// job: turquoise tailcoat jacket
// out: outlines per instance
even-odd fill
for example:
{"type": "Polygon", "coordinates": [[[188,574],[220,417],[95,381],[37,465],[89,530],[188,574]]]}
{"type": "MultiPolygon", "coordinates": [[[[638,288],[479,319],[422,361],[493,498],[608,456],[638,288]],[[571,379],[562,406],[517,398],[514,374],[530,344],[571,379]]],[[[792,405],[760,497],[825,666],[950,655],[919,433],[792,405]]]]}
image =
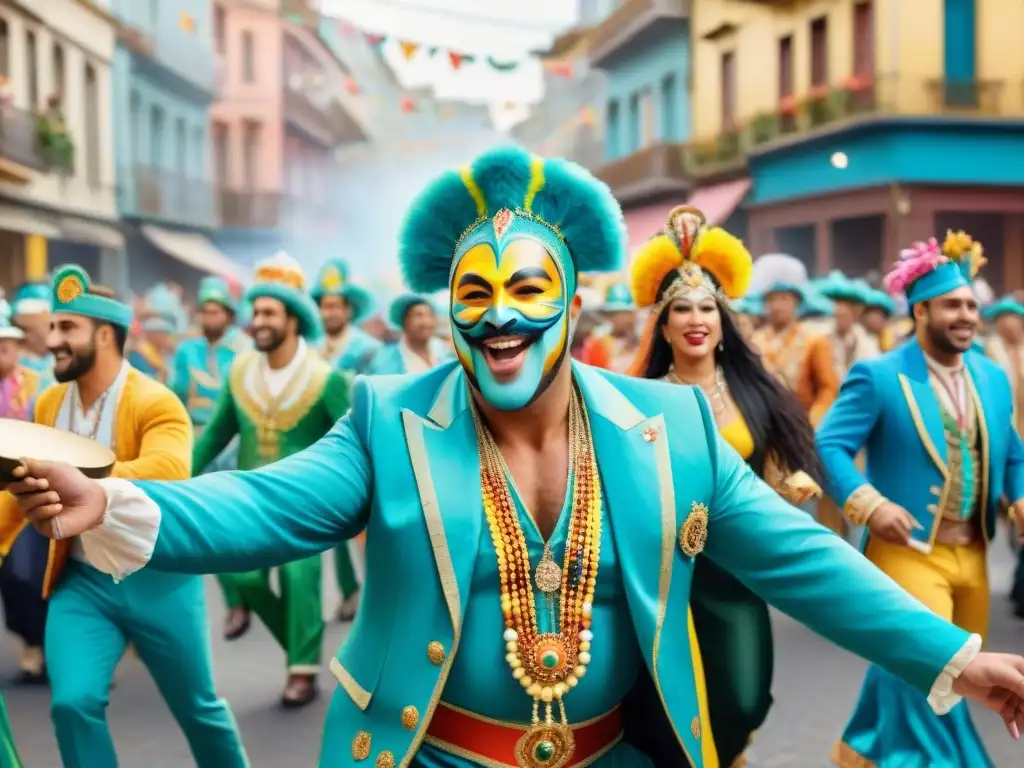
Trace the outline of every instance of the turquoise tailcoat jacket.
{"type": "MultiPolygon", "coordinates": [[[[423,739],[456,654],[475,652],[460,646],[460,633],[482,536],[487,535],[481,496],[477,444],[464,373],[454,362],[417,376],[357,378],[352,409],[323,439],[305,451],[258,471],[217,473],[185,482],[136,484],[161,508],[161,525],[149,566],[165,570],[201,573],[249,571],[315,555],[366,529],[367,567],[362,609],[331,667],[339,683],[325,723],[321,768],[356,766],[351,745],[358,732],[371,734],[372,757],[387,749],[401,766],[409,765],[423,739]],[[402,709],[413,706],[420,715],[414,730],[403,726],[402,709]]],[[[688,603],[694,560],[679,548],[680,528],[695,508],[706,505],[709,521],[704,555],[740,578],[759,595],[838,644],[886,668],[926,692],[970,635],[933,615],[836,536],[779,498],[719,436],[706,400],[688,387],[630,378],[574,363],[573,368],[589,412],[600,475],[609,505],[605,512],[621,567],[631,623],[657,693],[691,766],[702,766],[697,696],[688,632],[688,603]]]]}
{"type": "Polygon", "coordinates": [[[359,327],[350,326],[348,332],[348,338],[345,348],[338,354],[328,360],[336,369],[352,372],[356,374],[363,374],[368,372],[369,367],[382,346],[380,342],[359,327]]]}
{"type": "MultiPolygon", "coordinates": [[[[937,397],[930,383],[925,356],[917,340],[911,340],[882,356],[856,363],[842,384],[837,401],[831,406],[817,432],[818,451],[826,470],[828,493],[841,508],[856,489],[869,482],[885,498],[909,511],[922,527],[915,535],[926,548],[933,545],[951,480],[947,465],[946,440],[937,397]],[[863,447],[867,453],[866,476],[857,468],[854,459],[863,447]]],[[[977,409],[981,465],[978,472],[982,526],[986,539],[995,535],[995,511],[1002,495],[1007,496],[1011,502],[1024,497],[1024,447],[1014,428],[1012,395],[1008,379],[1000,366],[972,349],[964,354],[970,400],[977,409]]]]}

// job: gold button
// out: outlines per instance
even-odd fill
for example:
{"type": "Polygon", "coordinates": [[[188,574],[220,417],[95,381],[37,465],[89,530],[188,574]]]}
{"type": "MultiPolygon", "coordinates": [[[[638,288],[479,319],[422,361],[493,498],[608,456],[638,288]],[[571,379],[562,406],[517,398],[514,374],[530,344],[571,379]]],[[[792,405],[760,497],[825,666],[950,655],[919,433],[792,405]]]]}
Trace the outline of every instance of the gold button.
{"type": "Polygon", "coordinates": [[[938,512],[938,508],[937,505],[933,504],[929,504],[928,506],[927,504],[927,511],[932,514],[936,514],[938,512]]]}
{"type": "Polygon", "coordinates": [[[652,427],[648,427],[643,430],[642,435],[644,440],[649,443],[652,443],[657,440],[658,436],[658,430],[652,427]]]}
{"type": "Polygon", "coordinates": [[[695,739],[700,739],[701,735],[701,726],[699,718],[695,716],[692,720],[690,725],[691,731],[695,739]]]}
{"type": "Polygon", "coordinates": [[[419,714],[417,708],[414,706],[407,706],[402,710],[401,717],[403,727],[410,731],[415,730],[419,722],[419,714]]]}
{"type": "Polygon", "coordinates": [[[359,731],[352,742],[352,755],[354,760],[359,761],[367,759],[370,755],[371,743],[371,733],[364,731],[359,731]]]}
{"type": "Polygon", "coordinates": [[[431,641],[427,647],[427,655],[430,662],[435,665],[441,665],[445,660],[445,650],[443,644],[437,641],[431,641]]]}
{"type": "Polygon", "coordinates": [[[379,754],[376,760],[376,768],[394,768],[395,764],[395,759],[392,752],[385,750],[379,754]]]}
{"type": "Polygon", "coordinates": [[[942,491],[941,487],[934,485],[930,487],[929,492],[934,495],[941,495],[942,491]]]}

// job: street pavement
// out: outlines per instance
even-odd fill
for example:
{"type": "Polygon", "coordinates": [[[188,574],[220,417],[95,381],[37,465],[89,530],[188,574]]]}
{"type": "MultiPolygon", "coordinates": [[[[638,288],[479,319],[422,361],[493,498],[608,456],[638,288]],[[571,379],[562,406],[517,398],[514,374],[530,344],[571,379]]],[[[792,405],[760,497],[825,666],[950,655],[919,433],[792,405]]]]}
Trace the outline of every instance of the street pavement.
{"type": "MultiPolygon", "coordinates": [[[[832,743],[839,736],[856,699],[866,664],[829,644],[783,615],[775,615],[775,706],[755,741],[752,768],[825,768],[832,743]]],[[[224,610],[215,580],[209,578],[207,592],[214,638],[213,647],[218,687],[231,703],[254,768],[311,768],[316,764],[321,728],[329,698],[334,689],[333,678],[326,669],[321,676],[321,697],[314,705],[297,712],[285,712],[277,706],[284,680],[284,660],[270,635],[255,620],[249,633],[239,641],[227,644],[218,637],[224,610]]],[[[134,657],[127,657],[119,669],[108,713],[122,768],[176,768],[193,765],[187,746],[146,672],[134,657]]],[[[49,719],[47,690],[2,686],[19,748],[27,768],[61,768],[49,719]]],[[[990,649],[1024,653],[1024,623],[1011,618],[1006,598],[1014,564],[1004,539],[994,545],[990,559],[993,593],[990,649]]],[[[996,716],[977,710],[974,718],[998,768],[1024,765],[1024,744],[1014,746],[996,716]]],[[[16,646],[8,639],[0,641],[0,680],[10,680],[16,669],[16,646]]],[[[329,623],[324,645],[326,660],[343,640],[347,626],[329,623]]],[[[335,606],[335,592],[325,573],[325,608],[335,606]]]]}

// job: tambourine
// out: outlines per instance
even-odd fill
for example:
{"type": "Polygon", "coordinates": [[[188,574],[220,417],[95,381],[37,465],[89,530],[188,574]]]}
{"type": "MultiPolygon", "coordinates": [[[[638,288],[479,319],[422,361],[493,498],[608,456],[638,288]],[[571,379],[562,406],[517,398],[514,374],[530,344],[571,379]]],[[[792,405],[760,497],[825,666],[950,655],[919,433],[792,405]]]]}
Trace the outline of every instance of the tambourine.
{"type": "Polygon", "coordinates": [[[10,419],[0,419],[0,484],[15,481],[13,471],[20,466],[22,457],[70,464],[90,478],[101,479],[109,476],[116,461],[115,454],[108,448],[94,441],[76,434],[36,423],[10,419]]]}

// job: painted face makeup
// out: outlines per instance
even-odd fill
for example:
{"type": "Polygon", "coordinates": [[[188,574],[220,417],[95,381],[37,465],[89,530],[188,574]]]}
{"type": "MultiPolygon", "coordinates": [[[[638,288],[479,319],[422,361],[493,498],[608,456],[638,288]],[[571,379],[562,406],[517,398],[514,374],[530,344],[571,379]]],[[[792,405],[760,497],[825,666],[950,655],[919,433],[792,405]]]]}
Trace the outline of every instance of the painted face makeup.
{"type": "Polygon", "coordinates": [[[493,226],[489,224],[481,235],[471,237],[466,248],[458,258],[451,280],[451,315],[456,352],[470,380],[490,403],[501,410],[517,410],[533,402],[548,387],[569,348],[571,283],[542,232],[533,235],[530,230],[544,226],[531,220],[519,232],[497,225],[493,226]]]}

